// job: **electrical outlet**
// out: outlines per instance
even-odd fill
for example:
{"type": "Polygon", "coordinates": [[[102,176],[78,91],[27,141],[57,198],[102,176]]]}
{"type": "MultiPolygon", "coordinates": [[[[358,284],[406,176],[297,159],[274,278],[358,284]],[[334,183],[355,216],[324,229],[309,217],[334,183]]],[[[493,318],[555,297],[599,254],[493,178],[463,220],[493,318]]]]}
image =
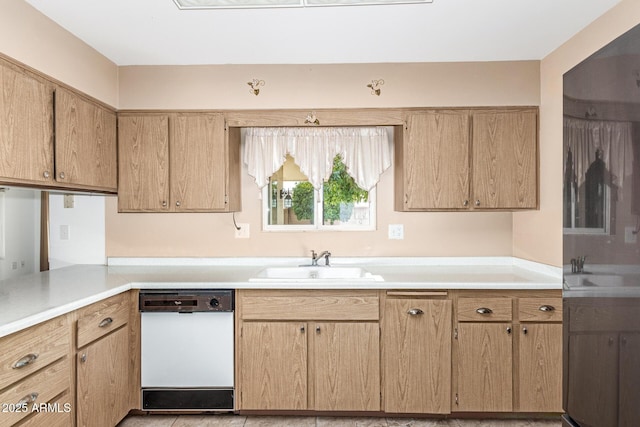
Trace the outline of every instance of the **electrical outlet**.
{"type": "Polygon", "coordinates": [[[393,240],[403,240],[404,238],[404,229],[403,224],[389,224],[388,229],[388,239],[393,240]]]}
{"type": "Polygon", "coordinates": [[[240,228],[235,230],[235,238],[241,238],[246,239],[250,237],[250,224],[246,223],[239,223],[236,225],[240,228]]]}
{"type": "Polygon", "coordinates": [[[60,225],[60,240],[70,240],[70,226],[68,225],[60,225]]]}
{"type": "Polygon", "coordinates": [[[637,243],[637,234],[633,232],[637,231],[636,230],[636,227],[625,227],[625,232],[624,239],[625,243],[629,244],[633,244],[637,243]]]}
{"type": "Polygon", "coordinates": [[[74,195],[72,194],[65,194],[63,197],[63,207],[66,208],[74,208],[74,195]]]}

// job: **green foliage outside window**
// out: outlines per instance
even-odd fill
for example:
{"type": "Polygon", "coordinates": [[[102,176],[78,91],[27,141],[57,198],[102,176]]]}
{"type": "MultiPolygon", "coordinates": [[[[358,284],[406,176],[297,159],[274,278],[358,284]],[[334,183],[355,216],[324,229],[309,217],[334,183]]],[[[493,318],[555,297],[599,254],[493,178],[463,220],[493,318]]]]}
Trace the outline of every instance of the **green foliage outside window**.
{"type": "MultiPolygon", "coordinates": [[[[323,219],[325,223],[333,224],[338,220],[347,221],[351,216],[354,202],[368,201],[368,191],[361,189],[347,172],[346,167],[340,156],[335,156],[333,163],[333,169],[329,179],[323,186],[323,196],[324,200],[323,211],[323,219]]],[[[293,209],[298,220],[313,220],[313,196],[314,190],[311,184],[305,181],[297,184],[293,190],[293,209]]]]}

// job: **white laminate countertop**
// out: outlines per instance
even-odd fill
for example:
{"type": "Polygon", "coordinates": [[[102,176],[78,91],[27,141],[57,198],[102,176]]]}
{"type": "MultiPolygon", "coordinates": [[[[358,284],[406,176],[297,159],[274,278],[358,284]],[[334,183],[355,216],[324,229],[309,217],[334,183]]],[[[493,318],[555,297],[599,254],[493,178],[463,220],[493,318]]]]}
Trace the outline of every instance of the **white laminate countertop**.
{"type": "Polygon", "coordinates": [[[546,289],[562,289],[562,269],[509,257],[469,258],[390,258],[347,258],[333,261],[334,266],[361,266],[372,274],[381,276],[385,281],[362,282],[345,280],[323,280],[299,282],[249,282],[251,278],[268,266],[296,266],[308,263],[308,259],[298,258],[224,258],[210,259],[188,258],[110,258],[108,265],[77,265],[0,281],[0,337],[7,335],[131,289],[188,289],[201,288],[262,289],[503,289],[507,290],[546,289]]]}

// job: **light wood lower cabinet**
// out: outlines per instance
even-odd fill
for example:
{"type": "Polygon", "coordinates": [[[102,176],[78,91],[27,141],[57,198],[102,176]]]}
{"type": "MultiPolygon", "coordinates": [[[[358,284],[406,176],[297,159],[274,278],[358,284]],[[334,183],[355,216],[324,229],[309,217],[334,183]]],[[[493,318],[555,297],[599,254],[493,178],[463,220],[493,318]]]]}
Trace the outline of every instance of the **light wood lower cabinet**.
{"type": "Polygon", "coordinates": [[[130,310],[130,293],[122,293],[83,308],[75,312],[77,318],[76,327],[77,331],[76,376],[76,427],[113,427],[129,412],[134,397],[130,395],[130,336],[128,326],[130,310]]]}
{"type": "Polygon", "coordinates": [[[384,352],[384,411],[391,413],[423,413],[446,414],[451,412],[451,350],[452,304],[451,300],[412,299],[387,299],[385,303],[383,332],[384,352]]]}
{"type": "Polygon", "coordinates": [[[492,323],[460,323],[458,327],[458,381],[456,406],[458,411],[487,412],[508,412],[512,411],[512,329],[510,324],[492,323]]]}
{"type": "Polygon", "coordinates": [[[313,356],[315,391],[314,399],[315,403],[313,409],[320,411],[380,411],[380,334],[378,322],[360,322],[348,323],[324,322],[312,324],[314,339],[314,349],[313,356]]]}
{"type": "Polygon", "coordinates": [[[247,322],[243,324],[241,334],[242,356],[240,369],[242,385],[240,399],[241,409],[250,410],[273,409],[300,410],[307,409],[307,330],[306,323],[296,322],[247,322]]]}
{"type": "Polygon", "coordinates": [[[455,336],[456,350],[456,375],[454,411],[467,412],[520,412],[541,413],[562,412],[562,303],[560,292],[548,291],[537,297],[535,292],[504,292],[500,297],[497,291],[486,297],[481,296],[481,292],[463,294],[457,300],[457,320],[455,336]]]}
{"type": "Polygon", "coordinates": [[[562,364],[558,362],[562,360],[562,324],[553,324],[535,323],[520,325],[518,350],[519,356],[519,376],[518,380],[519,394],[519,403],[518,410],[522,412],[562,412],[562,364]]]}
{"type": "Polygon", "coordinates": [[[380,336],[377,291],[237,291],[237,314],[239,321],[237,345],[239,364],[239,395],[238,410],[306,410],[329,411],[380,411],[380,336]],[[263,304],[268,300],[292,309],[287,311],[271,309],[263,304]]]}
{"type": "Polygon", "coordinates": [[[79,351],[77,355],[77,369],[76,410],[78,427],[112,427],[125,417],[129,410],[129,396],[127,392],[129,385],[128,365],[129,361],[129,335],[125,326],[98,340],[79,351]]]}

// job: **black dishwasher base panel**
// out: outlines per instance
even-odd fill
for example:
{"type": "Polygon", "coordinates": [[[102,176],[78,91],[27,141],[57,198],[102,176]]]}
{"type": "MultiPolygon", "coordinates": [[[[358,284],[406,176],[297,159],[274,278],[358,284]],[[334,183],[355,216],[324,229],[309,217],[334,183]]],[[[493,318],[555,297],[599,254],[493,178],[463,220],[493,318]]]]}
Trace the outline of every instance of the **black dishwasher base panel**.
{"type": "Polygon", "coordinates": [[[233,411],[234,407],[234,389],[230,388],[202,389],[203,388],[187,389],[166,389],[159,388],[155,389],[142,389],[142,410],[149,411],[168,411],[172,410],[181,411],[233,411]]]}

